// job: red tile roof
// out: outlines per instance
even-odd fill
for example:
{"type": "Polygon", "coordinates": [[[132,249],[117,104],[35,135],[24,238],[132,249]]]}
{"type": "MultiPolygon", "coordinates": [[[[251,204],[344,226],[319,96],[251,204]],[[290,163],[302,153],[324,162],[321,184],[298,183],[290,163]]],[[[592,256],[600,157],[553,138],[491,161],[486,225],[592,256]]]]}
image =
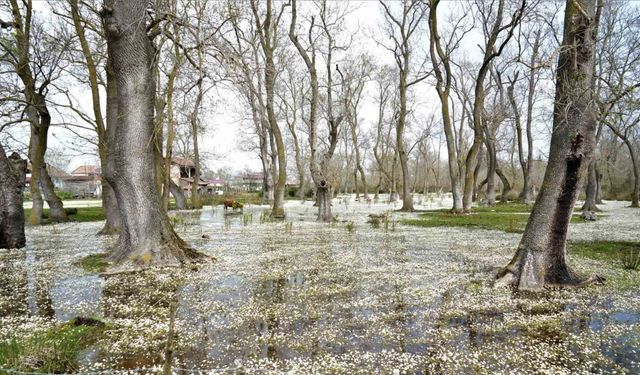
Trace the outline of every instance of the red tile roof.
{"type": "Polygon", "coordinates": [[[191,160],[185,159],[183,158],[173,157],[171,161],[172,163],[173,164],[174,164],[187,167],[195,167],[195,163],[191,160]]]}
{"type": "Polygon", "coordinates": [[[83,165],[78,167],[73,171],[70,173],[73,175],[96,175],[101,173],[101,169],[97,166],[91,165],[83,165]]]}

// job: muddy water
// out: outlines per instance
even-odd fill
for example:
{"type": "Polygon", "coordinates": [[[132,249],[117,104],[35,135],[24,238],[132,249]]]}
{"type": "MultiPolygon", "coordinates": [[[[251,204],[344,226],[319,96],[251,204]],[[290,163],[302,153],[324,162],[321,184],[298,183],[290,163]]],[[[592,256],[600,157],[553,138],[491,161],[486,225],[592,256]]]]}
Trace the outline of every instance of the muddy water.
{"type": "MultiPolygon", "coordinates": [[[[638,287],[622,288],[611,286],[574,291],[550,291],[541,296],[522,296],[490,286],[495,269],[508,261],[519,235],[452,228],[414,228],[397,223],[402,217],[395,213],[389,225],[374,228],[367,223],[369,213],[380,213],[395,208],[391,205],[334,202],[338,222],[329,225],[316,223],[312,205],[288,204],[286,222],[261,222],[266,207],[246,207],[243,214],[226,214],[220,209],[180,214],[175,229],[195,247],[217,258],[216,264],[195,270],[171,270],[106,278],[84,272],[74,263],[83,256],[104,251],[115,239],[94,236],[101,223],[90,223],[28,229],[29,245],[24,251],[0,252],[0,337],[36,331],[77,316],[102,318],[110,323],[104,338],[80,355],[84,370],[139,368],[163,364],[172,304],[177,305],[173,368],[255,373],[308,372],[361,373],[457,373],[482,372],[499,373],[548,371],[573,373],[597,371],[631,373],[640,371],[640,295],[638,287]]],[[[577,259],[578,270],[616,277],[623,271],[613,266],[577,259]]],[[[612,208],[609,221],[628,213],[621,208],[612,208]]],[[[432,200],[431,207],[446,206],[446,201],[432,200]]]]}

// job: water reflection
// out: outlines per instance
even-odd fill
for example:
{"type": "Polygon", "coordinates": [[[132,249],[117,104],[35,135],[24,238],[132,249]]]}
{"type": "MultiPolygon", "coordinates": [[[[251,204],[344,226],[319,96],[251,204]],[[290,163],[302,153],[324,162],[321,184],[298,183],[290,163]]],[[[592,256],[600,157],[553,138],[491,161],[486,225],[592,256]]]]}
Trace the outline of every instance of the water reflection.
{"type": "MultiPolygon", "coordinates": [[[[41,232],[25,251],[0,254],[0,316],[36,314],[63,321],[79,316],[103,317],[114,325],[105,340],[83,354],[85,363],[100,361],[116,368],[138,368],[142,365],[162,365],[171,305],[177,303],[175,361],[183,368],[238,368],[238,362],[265,360],[276,362],[290,360],[320,361],[329,356],[348,356],[354,353],[406,353],[415,355],[432,364],[444,350],[454,350],[462,356],[477,355],[490,346],[545,343],[565,344],[578,354],[581,347],[570,346],[567,337],[602,332],[612,327],[638,325],[640,313],[616,309],[616,304],[594,298],[593,313],[586,314],[584,305],[559,304],[534,311],[518,305],[529,306],[524,296],[514,296],[510,310],[497,311],[489,306],[459,307],[459,301],[487,297],[478,285],[460,285],[470,279],[467,271],[459,266],[461,257],[452,256],[448,246],[436,247],[420,232],[400,227],[396,233],[366,226],[367,215],[343,213],[343,217],[356,222],[356,231],[348,232],[340,222],[330,226],[313,224],[313,211],[290,214],[305,220],[288,233],[284,223],[262,223],[258,220],[264,208],[247,206],[244,213],[253,215],[251,220],[206,208],[195,214],[178,214],[182,219],[176,221],[178,232],[198,247],[209,252],[220,260],[215,265],[195,271],[166,271],[144,274],[121,275],[105,279],[97,275],[87,275],[71,263],[79,257],[78,243],[70,247],[67,238],[41,232]],[[526,319],[536,315],[545,323],[536,328],[514,324],[511,317],[518,314],[526,319]],[[548,324],[543,318],[555,317],[559,318],[548,324]],[[62,256],[51,252],[52,245],[62,256]]],[[[625,331],[597,348],[601,354],[623,368],[632,369],[639,360],[637,350],[638,335],[625,331]]],[[[102,251],[107,243],[92,237],[81,244],[89,254],[102,251]]],[[[447,372],[446,367],[434,367],[414,369],[414,373],[447,372]]],[[[389,369],[383,360],[375,359],[378,369],[389,369]]]]}

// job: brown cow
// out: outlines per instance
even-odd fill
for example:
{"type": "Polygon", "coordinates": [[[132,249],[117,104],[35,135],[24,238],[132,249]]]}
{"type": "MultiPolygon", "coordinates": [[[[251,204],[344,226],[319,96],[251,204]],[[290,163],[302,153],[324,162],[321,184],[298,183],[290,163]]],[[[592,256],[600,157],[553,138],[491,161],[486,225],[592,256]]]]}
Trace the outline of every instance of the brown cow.
{"type": "Polygon", "coordinates": [[[224,210],[227,210],[227,208],[238,209],[238,208],[241,209],[243,208],[243,205],[239,202],[233,199],[229,198],[230,199],[225,199],[223,202],[224,210]]]}

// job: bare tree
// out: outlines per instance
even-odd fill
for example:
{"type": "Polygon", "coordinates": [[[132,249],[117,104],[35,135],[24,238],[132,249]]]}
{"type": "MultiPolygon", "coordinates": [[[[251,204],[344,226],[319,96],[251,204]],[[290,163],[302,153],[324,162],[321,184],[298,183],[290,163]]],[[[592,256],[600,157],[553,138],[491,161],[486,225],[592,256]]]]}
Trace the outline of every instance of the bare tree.
{"type": "Polygon", "coordinates": [[[6,61],[13,67],[15,73],[21,80],[26,116],[30,124],[31,133],[29,145],[29,159],[31,163],[31,177],[30,188],[33,204],[29,219],[29,224],[39,224],[42,216],[43,206],[41,191],[50,208],[49,218],[55,222],[67,221],[67,217],[61,199],[54,193],[54,186],[48,172],[44,158],[48,141],[48,134],[51,123],[51,116],[48,106],[46,97],[51,84],[59,76],[62,62],[62,57],[68,50],[69,41],[64,38],[55,38],[47,34],[40,23],[36,23],[33,17],[33,5],[31,0],[23,1],[19,4],[18,0],[10,0],[9,5],[12,17],[12,21],[2,21],[2,28],[10,28],[14,31],[12,37],[5,40],[1,43],[6,61]],[[36,70],[31,69],[35,66],[36,70]]]}
{"type": "Polygon", "coordinates": [[[265,59],[265,67],[264,74],[265,78],[266,106],[267,118],[269,122],[272,136],[276,143],[278,170],[278,174],[274,194],[274,200],[272,208],[271,217],[280,219],[284,217],[284,193],[286,182],[286,154],[285,147],[281,131],[276,116],[274,106],[274,96],[276,76],[276,69],[274,59],[274,53],[278,44],[278,29],[280,20],[287,4],[283,4],[278,12],[274,14],[272,8],[272,0],[266,0],[266,13],[261,20],[256,0],[251,0],[251,7],[259,37],[260,43],[265,59]]]}
{"type": "Polygon", "coordinates": [[[466,32],[461,25],[464,17],[461,18],[459,23],[455,24],[450,36],[445,45],[443,45],[438,24],[438,15],[437,11],[441,0],[431,0],[429,10],[430,48],[430,55],[434,74],[436,81],[435,87],[439,97],[441,105],[441,112],[444,131],[447,148],[448,160],[448,164],[453,200],[452,212],[459,213],[463,211],[462,198],[461,175],[458,161],[460,149],[456,144],[454,121],[453,115],[450,108],[450,96],[453,83],[453,74],[451,63],[451,55],[459,46],[462,39],[466,32]]]}
{"type": "Polygon", "coordinates": [[[485,95],[485,79],[490,71],[493,60],[501,55],[513,35],[516,28],[520,21],[525,10],[526,1],[522,1],[519,7],[513,12],[509,22],[503,24],[505,9],[505,0],[499,0],[494,15],[493,2],[489,3],[481,1],[476,1],[479,15],[484,26],[485,43],[483,47],[483,59],[475,79],[475,85],[473,107],[473,123],[474,139],[467,155],[463,201],[463,210],[468,213],[471,209],[472,196],[474,185],[474,170],[477,162],[479,150],[483,142],[484,129],[483,122],[485,95]]]}
{"type": "Polygon", "coordinates": [[[566,253],[567,228],[573,212],[581,180],[593,154],[597,121],[593,85],[593,63],[598,24],[596,0],[566,0],[564,36],[558,62],[552,136],[548,163],[542,187],[534,205],[525,230],[515,255],[511,261],[497,276],[500,284],[511,284],[522,290],[540,290],[549,284],[562,286],[579,285],[602,280],[597,277],[586,279],[575,274],[568,265],[566,253]]]}
{"type": "Polygon", "coordinates": [[[410,189],[410,174],[408,164],[408,153],[405,148],[404,137],[407,115],[407,94],[409,87],[422,81],[429,76],[424,72],[412,73],[411,59],[413,54],[413,46],[418,28],[425,14],[425,10],[420,1],[414,0],[403,0],[401,14],[397,16],[385,2],[379,1],[384,10],[384,15],[388,24],[387,33],[393,42],[392,46],[386,48],[392,52],[399,71],[399,81],[398,85],[400,104],[397,120],[396,131],[396,147],[399,157],[402,174],[403,204],[400,211],[413,211],[413,201],[410,189]]]}
{"type": "Polygon", "coordinates": [[[291,22],[289,32],[289,37],[304,62],[309,74],[311,88],[310,107],[306,121],[308,125],[310,153],[310,171],[316,190],[317,203],[319,208],[318,215],[318,221],[330,222],[333,218],[331,211],[332,185],[328,178],[328,172],[329,164],[334,153],[338,142],[339,126],[343,119],[342,115],[334,117],[332,93],[333,89],[332,68],[332,54],[336,46],[327,21],[327,1],[323,0],[320,5],[321,28],[327,40],[326,62],[327,70],[327,83],[326,114],[329,131],[327,147],[323,155],[318,156],[318,113],[320,101],[319,90],[319,82],[317,66],[317,42],[313,35],[313,30],[315,26],[315,16],[311,17],[308,35],[310,53],[302,45],[296,32],[297,20],[297,0],[291,0],[291,22]]]}

